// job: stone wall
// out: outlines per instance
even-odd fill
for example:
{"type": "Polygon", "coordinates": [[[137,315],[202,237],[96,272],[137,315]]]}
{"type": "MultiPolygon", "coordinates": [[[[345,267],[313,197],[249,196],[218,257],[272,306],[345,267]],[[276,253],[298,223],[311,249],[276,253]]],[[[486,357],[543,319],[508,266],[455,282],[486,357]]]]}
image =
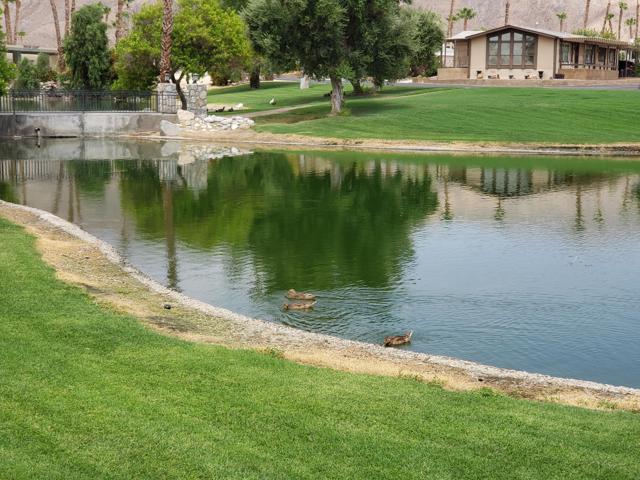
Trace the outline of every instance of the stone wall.
{"type": "Polygon", "coordinates": [[[185,93],[187,101],[187,110],[195,114],[196,117],[201,118],[207,116],[207,86],[203,84],[188,84],[185,89],[185,93]]]}
{"type": "Polygon", "coordinates": [[[171,83],[159,83],[156,88],[158,95],[158,113],[174,114],[178,111],[179,101],[175,85],[171,83]]]}
{"type": "Polygon", "coordinates": [[[173,114],[163,114],[151,112],[60,112],[56,113],[38,112],[31,113],[0,114],[0,137],[10,137],[14,136],[27,137],[35,137],[39,131],[41,137],[102,137],[146,133],[156,133],[159,129],[161,120],[176,122],[177,116],[173,114]]]}

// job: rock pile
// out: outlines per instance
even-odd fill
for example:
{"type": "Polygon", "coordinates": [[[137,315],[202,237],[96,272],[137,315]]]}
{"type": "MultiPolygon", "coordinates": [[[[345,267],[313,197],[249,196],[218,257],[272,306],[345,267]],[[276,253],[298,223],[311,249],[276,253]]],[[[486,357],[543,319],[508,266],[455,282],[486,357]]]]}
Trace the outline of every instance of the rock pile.
{"type": "Polygon", "coordinates": [[[189,120],[181,121],[181,125],[185,130],[192,131],[219,131],[243,129],[249,129],[256,123],[251,119],[239,116],[235,116],[231,117],[211,115],[203,118],[195,117],[189,120]]]}

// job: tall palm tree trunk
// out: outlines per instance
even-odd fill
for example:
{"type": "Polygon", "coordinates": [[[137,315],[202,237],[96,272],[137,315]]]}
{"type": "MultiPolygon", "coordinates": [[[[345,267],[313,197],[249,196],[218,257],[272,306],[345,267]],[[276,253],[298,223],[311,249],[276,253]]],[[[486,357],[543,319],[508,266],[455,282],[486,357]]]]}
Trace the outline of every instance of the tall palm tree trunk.
{"type": "Polygon", "coordinates": [[[20,17],[21,5],[21,0],[15,0],[14,4],[15,6],[15,15],[14,22],[13,35],[14,35],[13,39],[13,43],[17,43],[17,36],[20,31],[19,28],[20,17]]]}
{"type": "Polygon", "coordinates": [[[619,13],[618,26],[618,30],[617,37],[620,41],[621,37],[623,21],[624,10],[622,6],[620,6],[619,13]]]}
{"type": "Polygon", "coordinates": [[[12,30],[11,18],[9,6],[9,0],[3,0],[3,11],[5,23],[5,28],[6,42],[11,44],[15,43],[14,40],[12,30]]]}
{"type": "Polygon", "coordinates": [[[117,2],[116,21],[116,25],[115,38],[116,44],[124,35],[124,10],[125,0],[118,0],[117,2]]]}
{"type": "Polygon", "coordinates": [[[469,19],[465,17],[464,19],[464,23],[463,30],[467,32],[468,24],[469,19]]]}
{"type": "Polygon", "coordinates": [[[450,37],[452,36],[453,26],[453,21],[455,5],[455,0],[451,0],[450,5],[450,11],[448,19],[448,25],[447,36],[450,37]]]}
{"type": "Polygon", "coordinates": [[[70,25],[70,17],[71,19],[70,10],[70,0],[65,0],[64,3],[64,35],[65,37],[69,35],[70,25]]]}
{"type": "Polygon", "coordinates": [[[510,20],[510,2],[511,1],[507,0],[505,7],[505,22],[504,20],[505,25],[508,25],[510,20]]]}
{"type": "Polygon", "coordinates": [[[635,38],[638,39],[639,30],[640,26],[640,0],[637,1],[636,11],[636,15],[635,32],[635,38]]]}
{"type": "Polygon", "coordinates": [[[54,0],[50,0],[50,2],[56,37],[58,56],[58,68],[61,73],[65,69],[65,65],[63,43],[60,29],[59,18],[56,4],[54,0]]]}
{"type": "Polygon", "coordinates": [[[586,29],[588,28],[590,11],[591,1],[592,0],[586,0],[585,8],[584,21],[583,28],[586,29]]]}
{"type": "Polygon", "coordinates": [[[172,41],[173,19],[172,0],[163,0],[163,18],[162,27],[161,48],[160,71],[160,82],[167,82],[167,77],[171,72],[171,55],[172,41]]]}
{"type": "Polygon", "coordinates": [[[602,28],[601,33],[604,34],[606,30],[607,22],[608,21],[611,7],[611,1],[609,1],[607,5],[607,6],[604,19],[602,28]]]}

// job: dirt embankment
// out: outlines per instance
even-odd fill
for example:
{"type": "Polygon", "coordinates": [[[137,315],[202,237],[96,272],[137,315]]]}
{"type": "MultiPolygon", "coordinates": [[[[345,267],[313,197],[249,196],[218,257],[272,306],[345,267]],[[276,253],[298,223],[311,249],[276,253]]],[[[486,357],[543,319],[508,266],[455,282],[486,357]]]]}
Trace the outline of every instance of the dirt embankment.
{"type": "MultiPolygon", "coordinates": [[[[501,143],[497,142],[474,143],[470,142],[431,142],[407,140],[359,139],[340,139],[287,134],[274,134],[252,130],[242,130],[209,132],[197,131],[183,131],[177,139],[214,142],[238,145],[242,144],[293,149],[307,148],[334,149],[343,149],[400,152],[453,152],[473,154],[489,154],[566,155],[640,157],[640,143],[592,144],[501,143]]],[[[143,138],[164,139],[170,138],[145,134],[143,138]]]]}
{"type": "Polygon", "coordinates": [[[45,261],[55,269],[59,278],[85,290],[101,305],[132,315],[154,330],[190,341],[221,345],[231,348],[247,348],[261,350],[301,363],[359,373],[405,377],[427,382],[435,382],[450,390],[468,390],[488,387],[513,396],[592,408],[617,408],[640,412],[640,390],[501,369],[455,359],[381,347],[297,330],[284,326],[248,318],[205,304],[164,288],[124,263],[113,248],[71,224],[48,213],[0,201],[0,216],[23,226],[37,238],[37,246],[45,261]],[[164,303],[171,303],[172,309],[164,309],[164,303]]]}

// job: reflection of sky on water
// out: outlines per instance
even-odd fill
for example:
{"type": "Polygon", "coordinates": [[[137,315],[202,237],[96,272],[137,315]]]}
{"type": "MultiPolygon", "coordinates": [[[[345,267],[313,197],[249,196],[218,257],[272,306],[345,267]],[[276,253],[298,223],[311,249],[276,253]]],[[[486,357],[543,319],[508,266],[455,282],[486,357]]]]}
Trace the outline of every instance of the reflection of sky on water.
{"type": "Polygon", "coordinates": [[[98,148],[77,149],[87,161],[58,162],[61,146],[44,150],[39,161],[0,160],[0,196],[57,213],[117,247],[132,263],[152,277],[197,298],[239,312],[312,330],[378,343],[385,334],[414,330],[413,349],[465,358],[506,367],[640,387],[640,205],[638,165],[589,160],[509,159],[449,157],[401,157],[357,154],[292,154],[264,153],[209,161],[181,148],[102,143],[98,148]],[[283,292],[291,287],[318,291],[320,303],[313,313],[282,313],[283,292]],[[98,161],[108,157],[128,159],[98,161]]]}

